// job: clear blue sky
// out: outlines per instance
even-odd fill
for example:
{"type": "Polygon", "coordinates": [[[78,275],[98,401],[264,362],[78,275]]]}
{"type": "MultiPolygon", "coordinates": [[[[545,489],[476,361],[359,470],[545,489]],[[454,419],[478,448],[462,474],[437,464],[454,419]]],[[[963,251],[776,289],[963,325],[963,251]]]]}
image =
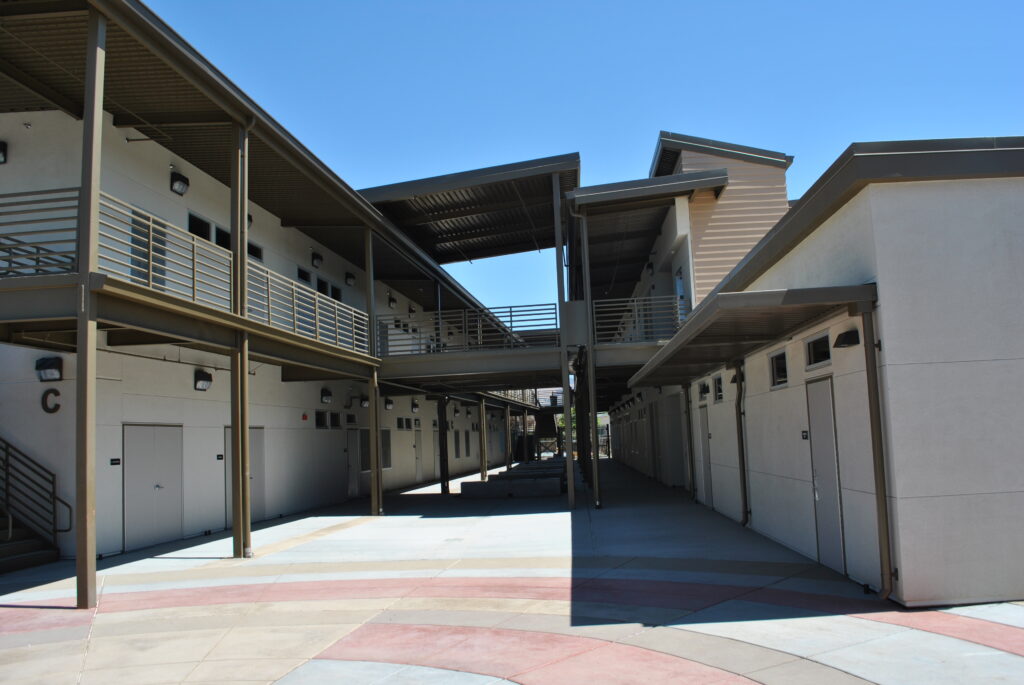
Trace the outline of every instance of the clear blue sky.
{"type": "MultiPolygon", "coordinates": [[[[782,151],[796,157],[787,177],[791,197],[798,197],[852,141],[1024,134],[1024,4],[1018,1],[818,2],[573,1],[543,0],[478,1],[149,0],[152,8],[356,189],[568,152],[581,153],[583,185],[646,177],[660,129],[782,151]]],[[[492,305],[553,301],[552,255],[535,253],[449,268],[483,302],[492,305]]]]}

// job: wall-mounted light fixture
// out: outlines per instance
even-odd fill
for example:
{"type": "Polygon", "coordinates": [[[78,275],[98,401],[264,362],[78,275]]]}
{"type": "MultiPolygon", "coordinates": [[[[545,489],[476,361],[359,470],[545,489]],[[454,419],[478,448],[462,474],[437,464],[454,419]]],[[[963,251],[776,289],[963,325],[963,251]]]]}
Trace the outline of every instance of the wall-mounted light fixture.
{"type": "Polygon", "coordinates": [[[638,391],[637,396],[638,401],[643,402],[644,398],[644,396],[643,392],[639,392],[638,391]]]}
{"type": "Polygon", "coordinates": [[[460,410],[457,404],[454,408],[454,410],[453,415],[456,417],[460,416],[460,410]]]}
{"type": "Polygon", "coordinates": [[[351,286],[355,285],[356,278],[354,274],[350,272],[346,272],[344,279],[345,286],[351,286]]]}
{"type": "Polygon", "coordinates": [[[0,164],[3,164],[7,162],[8,154],[8,146],[6,141],[0,141],[0,164]]]}
{"type": "Polygon", "coordinates": [[[196,369],[194,373],[194,390],[206,392],[211,387],[213,378],[212,379],[212,374],[202,369],[196,369]]]}
{"type": "Polygon", "coordinates": [[[408,314],[411,316],[415,314],[416,312],[415,307],[410,304],[408,308],[408,314]]]}
{"type": "Polygon", "coordinates": [[[856,346],[860,343],[859,331],[856,329],[852,329],[838,334],[833,345],[834,348],[844,348],[856,346]]]}
{"type": "Polygon", "coordinates": [[[180,196],[184,196],[187,192],[190,186],[189,179],[183,174],[177,171],[172,170],[170,176],[170,190],[180,196]]]}
{"type": "Polygon", "coordinates": [[[370,406],[369,397],[365,395],[361,397],[360,402],[360,406],[363,408],[367,408],[370,406]]]}
{"type": "Polygon", "coordinates": [[[411,412],[414,413],[418,413],[420,406],[418,402],[414,399],[411,403],[411,412]]]}
{"type": "Polygon", "coordinates": [[[388,308],[394,309],[397,305],[397,299],[392,295],[389,290],[387,298],[388,308]]]}
{"type": "Polygon", "coordinates": [[[649,261],[646,265],[646,268],[648,275],[653,275],[654,271],[654,267],[653,263],[649,261]]]}
{"type": "Polygon", "coordinates": [[[385,410],[392,410],[394,407],[394,400],[390,398],[386,398],[384,402],[384,406],[385,410]]]}
{"type": "Polygon", "coordinates": [[[38,378],[42,382],[62,381],[63,358],[54,356],[52,357],[46,357],[38,359],[35,363],[35,368],[38,378]]]}
{"type": "Polygon", "coordinates": [[[333,401],[333,394],[330,389],[325,387],[321,389],[320,400],[322,404],[331,404],[333,401]]]}
{"type": "Polygon", "coordinates": [[[320,253],[313,251],[311,254],[311,264],[314,269],[319,269],[322,265],[323,261],[323,257],[320,253]]]}

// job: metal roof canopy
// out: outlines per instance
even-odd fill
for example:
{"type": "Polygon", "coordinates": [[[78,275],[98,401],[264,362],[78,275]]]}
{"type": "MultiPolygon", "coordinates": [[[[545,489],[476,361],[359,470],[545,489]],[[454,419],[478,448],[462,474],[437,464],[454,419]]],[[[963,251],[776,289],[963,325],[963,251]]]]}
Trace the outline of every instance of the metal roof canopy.
{"type": "Polygon", "coordinates": [[[735,144],[726,142],[669,132],[661,130],[650,170],[650,177],[658,177],[672,174],[675,170],[682,150],[687,150],[727,158],[779,167],[785,169],[792,165],[793,157],[779,152],[735,144]]]}
{"type": "Polygon", "coordinates": [[[587,215],[592,290],[596,298],[625,298],[631,296],[646,264],[666,216],[678,196],[691,196],[701,189],[710,189],[719,194],[729,181],[725,168],[669,176],[584,187],[566,194],[567,203],[573,212],[587,215]]]}
{"type": "Polygon", "coordinates": [[[554,246],[554,197],[551,175],[558,174],[559,192],[564,193],[578,187],[580,161],[578,153],[568,154],[364,189],[359,193],[398,226],[424,251],[441,264],[550,248],[554,246]]]}
{"type": "Polygon", "coordinates": [[[378,253],[386,256],[382,278],[431,283],[429,295],[421,298],[419,287],[410,295],[425,307],[434,301],[433,282],[440,281],[445,289],[445,306],[481,306],[474,297],[418,247],[157,16],[138,0],[4,0],[0,5],[0,112],[62,111],[75,118],[81,118],[88,9],[91,4],[108,17],[106,79],[103,108],[137,145],[157,143],[225,185],[229,185],[233,125],[251,126],[249,157],[249,199],[279,217],[284,226],[296,228],[360,266],[363,262],[363,227],[370,227],[380,239],[378,253]]]}
{"type": "Polygon", "coordinates": [[[629,387],[660,385],[685,384],[716,366],[739,360],[754,350],[781,338],[820,317],[843,306],[874,303],[877,297],[876,284],[725,293],[714,294],[700,304],[668,343],[629,380],[629,387]]]}

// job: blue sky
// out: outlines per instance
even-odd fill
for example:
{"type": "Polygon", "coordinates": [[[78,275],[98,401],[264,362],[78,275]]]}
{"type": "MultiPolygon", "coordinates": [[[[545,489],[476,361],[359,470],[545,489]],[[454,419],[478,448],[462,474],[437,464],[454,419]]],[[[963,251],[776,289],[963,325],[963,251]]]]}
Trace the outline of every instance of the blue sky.
{"type": "MultiPolygon", "coordinates": [[[[441,0],[390,1],[151,0],[147,4],[354,187],[359,188],[569,152],[581,153],[583,185],[646,177],[658,132],[662,129],[781,151],[796,156],[787,178],[791,197],[798,197],[852,141],[1024,134],[1024,2],[899,2],[665,1],[600,2],[441,0]]],[[[449,267],[483,302],[492,305],[553,301],[553,256],[534,253],[449,267]]]]}

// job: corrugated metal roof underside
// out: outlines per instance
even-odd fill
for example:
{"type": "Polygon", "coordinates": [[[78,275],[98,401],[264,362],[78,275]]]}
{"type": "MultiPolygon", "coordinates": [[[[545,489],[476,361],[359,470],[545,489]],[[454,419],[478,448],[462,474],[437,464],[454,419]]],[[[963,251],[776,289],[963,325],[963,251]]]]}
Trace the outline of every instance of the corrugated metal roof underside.
{"type": "Polygon", "coordinates": [[[553,192],[551,174],[558,173],[560,192],[567,192],[578,186],[579,164],[577,154],[451,175],[449,187],[434,178],[359,191],[439,263],[443,264],[551,248],[555,245],[553,192]],[[522,174],[498,174],[495,169],[525,167],[522,174]],[[544,164],[553,159],[559,164],[544,164]],[[404,189],[409,196],[395,197],[403,194],[404,189]]]}

